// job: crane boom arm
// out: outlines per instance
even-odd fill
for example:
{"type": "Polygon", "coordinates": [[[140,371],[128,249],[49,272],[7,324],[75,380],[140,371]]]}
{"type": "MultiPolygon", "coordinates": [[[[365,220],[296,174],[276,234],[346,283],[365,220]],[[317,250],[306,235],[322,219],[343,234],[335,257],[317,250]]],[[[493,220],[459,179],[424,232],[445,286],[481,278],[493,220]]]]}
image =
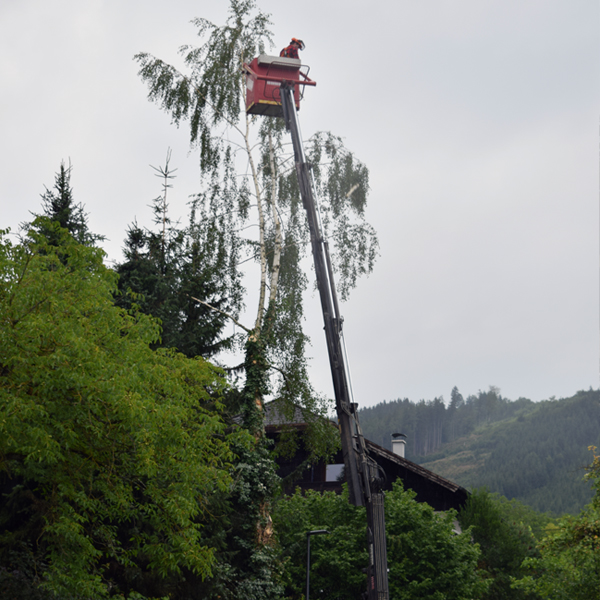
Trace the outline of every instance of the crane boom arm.
{"type": "Polygon", "coordinates": [[[296,169],[302,201],[307,214],[317,283],[321,302],[330,366],[332,375],[345,469],[351,503],[357,506],[366,506],[367,516],[367,541],[369,553],[369,565],[367,571],[368,585],[367,600],[389,600],[387,569],[387,558],[384,511],[384,496],[381,490],[382,478],[376,463],[369,458],[358,420],[357,405],[352,402],[341,340],[342,319],[339,312],[335,283],[327,242],[324,238],[320,227],[312,185],[311,168],[305,157],[293,95],[293,86],[285,83],[281,85],[281,98],[286,126],[292,137],[296,169]]]}

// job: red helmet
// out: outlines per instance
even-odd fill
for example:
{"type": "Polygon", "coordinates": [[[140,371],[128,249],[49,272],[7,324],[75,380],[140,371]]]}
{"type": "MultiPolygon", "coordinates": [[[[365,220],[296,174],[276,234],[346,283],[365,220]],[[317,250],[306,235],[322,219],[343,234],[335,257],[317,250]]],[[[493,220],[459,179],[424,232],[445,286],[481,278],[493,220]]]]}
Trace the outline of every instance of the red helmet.
{"type": "Polygon", "coordinates": [[[305,46],[304,42],[301,40],[296,38],[292,38],[291,43],[296,43],[299,47],[300,50],[304,50],[305,46]]]}

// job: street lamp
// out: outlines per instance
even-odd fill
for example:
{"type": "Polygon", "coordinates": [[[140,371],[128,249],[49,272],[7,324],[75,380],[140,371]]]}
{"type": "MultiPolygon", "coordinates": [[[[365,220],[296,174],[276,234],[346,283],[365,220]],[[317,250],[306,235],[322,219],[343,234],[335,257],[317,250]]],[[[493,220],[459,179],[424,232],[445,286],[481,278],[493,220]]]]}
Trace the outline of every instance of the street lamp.
{"type": "Polygon", "coordinates": [[[330,532],[321,528],[320,530],[314,530],[306,532],[307,538],[307,558],[306,581],[306,600],[309,600],[310,580],[310,539],[311,535],[329,534],[330,532]]]}

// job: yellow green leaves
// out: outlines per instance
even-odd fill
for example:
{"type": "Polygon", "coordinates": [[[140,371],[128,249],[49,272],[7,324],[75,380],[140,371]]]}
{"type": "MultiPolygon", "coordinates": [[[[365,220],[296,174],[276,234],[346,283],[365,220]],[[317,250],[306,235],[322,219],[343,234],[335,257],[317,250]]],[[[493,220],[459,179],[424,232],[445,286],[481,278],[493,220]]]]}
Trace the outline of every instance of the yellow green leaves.
{"type": "Polygon", "coordinates": [[[6,493],[0,501],[0,519],[6,532],[0,539],[0,556],[4,561],[15,539],[26,540],[46,586],[59,594],[97,598],[133,585],[129,578],[143,582],[147,567],[163,577],[187,569],[204,577],[210,574],[214,559],[213,550],[202,537],[203,522],[209,517],[215,498],[230,486],[231,439],[219,412],[224,379],[216,369],[201,359],[191,360],[176,352],[150,349],[159,329],[153,318],[125,312],[112,304],[116,276],[102,264],[102,251],[80,245],[63,230],[56,229],[61,245],[52,247],[36,234],[17,246],[4,239],[0,247],[0,484],[6,493]]]}

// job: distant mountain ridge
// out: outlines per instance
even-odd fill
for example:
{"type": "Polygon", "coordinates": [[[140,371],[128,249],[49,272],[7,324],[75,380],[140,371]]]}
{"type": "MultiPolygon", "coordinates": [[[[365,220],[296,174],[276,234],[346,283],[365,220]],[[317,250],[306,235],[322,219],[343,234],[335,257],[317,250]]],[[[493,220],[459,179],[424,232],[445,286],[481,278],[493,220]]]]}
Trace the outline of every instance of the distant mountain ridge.
{"type": "Polygon", "coordinates": [[[591,486],[583,479],[586,465],[592,461],[588,446],[600,446],[600,390],[580,391],[571,398],[533,402],[524,398],[513,401],[503,398],[496,387],[486,391],[464,399],[456,387],[452,390],[450,403],[446,405],[441,398],[415,403],[407,399],[384,403],[359,411],[362,430],[367,438],[391,450],[391,433],[401,432],[407,435],[407,458],[467,488],[485,487],[510,499],[515,498],[542,512],[577,514],[592,498],[591,486]]]}

